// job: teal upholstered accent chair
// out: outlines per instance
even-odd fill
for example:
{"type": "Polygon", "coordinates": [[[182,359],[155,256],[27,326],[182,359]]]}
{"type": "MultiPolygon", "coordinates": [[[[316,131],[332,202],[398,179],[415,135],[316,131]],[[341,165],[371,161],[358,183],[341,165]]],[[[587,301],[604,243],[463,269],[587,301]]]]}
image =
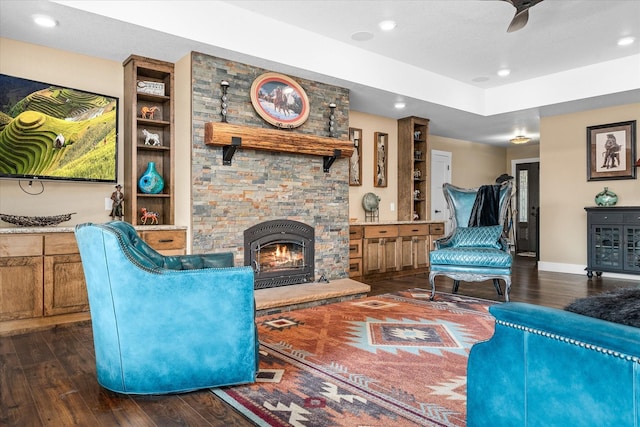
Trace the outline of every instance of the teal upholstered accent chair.
{"type": "Polygon", "coordinates": [[[163,256],[148,246],[129,223],[116,221],[100,225],[84,224],[76,226],[75,231],[87,284],[92,324],[98,382],[107,389],[124,394],[153,394],[176,393],[205,388],[254,382],[257,373],[258,347],[255,313],[253,270],[249,267],[234,267],[232,253],[201,255],[163,256]]]}
{"type": "Polygon", "coordinates": [[[503,295],[499,280],[504,280],[505,284],[504,298],[508,302],[511,283],[512,256],[507,243],[503,236],[504,226],[508,211],[512,188],[512,182],[508,181],[501,184],[489,185],[474,189],[463,189],[447,183],[443,184],[443,191],[451,213],[452,230],[449,235],[436,241],[434,250],[430,252],[430,269],[429,280],[432,290],[431,299],[435,298],[435,277],[441,275],[454,279],[452,292],[457,293],[460,281],[477,282],[492,280],[498,294],[503,295]]]}

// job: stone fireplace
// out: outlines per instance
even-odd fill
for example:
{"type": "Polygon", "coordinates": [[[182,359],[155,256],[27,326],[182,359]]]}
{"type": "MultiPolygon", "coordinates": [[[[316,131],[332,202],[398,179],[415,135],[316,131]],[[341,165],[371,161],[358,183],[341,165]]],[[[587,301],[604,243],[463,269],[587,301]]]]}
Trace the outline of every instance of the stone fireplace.
{"type": "Polygon", "coordinates": [[[310,282],[314,282],[314,229],[310,226],[300,222],[283,219],[267,221],[251,227],[244,232],[244,247],[245,265],[251,266],[254,271],[254,285],[255,289],[269,288],[310,282]]]}
{"type": "MultiPolygon", "coordinates": [[[[347,158],[337,158],[327,173],[325,155],[259,150],[250,146],[247,134],[239,135],[242,139],[229,165],[223,162],[224,147],[206,145],[205,128],[208,123],[220,121],[220,80],[230,81],[228,93],[228,125],[274,130],[255,111],[251,103],[249,90],[255,78],[268,70],[199,53],[192,53],[192,106],[191,177],[192,187],[191,214],[193,231],[191,245],[194,253],[222,252],[228,251],[236,254],[235,265],[244,265],[248,255],[244,240],[245,231],[261,224],[284,219],[305,224],[312,229],[313,253],[305,245],[305,257],[314,257],[304,261],[305,271],[300,273],[296,279],[314,282],[323,275],[330,280],[347,278],[349,270],[349,171],[347,158]]],[[[305,124],[293,130],[277,130],[283,134],[328,137],[329,102],[336,102],[336,139],[348,140],[349,90],[292,76],[307,92],[311,110],[309,118],[305,124]]],[[[260,244],[260,255],[267,249],[277,250],[277,244],[273,246],[263,239],[260,244]]],[[[275,277],[276,273],[272,271],[264,283],[272,282],[282,289],[275,277]]],[[[301,141],[299,147],[306,147],[307,141],[301,141]]],[[[291,270],[299,271],[297,266],[291,270]]]]}

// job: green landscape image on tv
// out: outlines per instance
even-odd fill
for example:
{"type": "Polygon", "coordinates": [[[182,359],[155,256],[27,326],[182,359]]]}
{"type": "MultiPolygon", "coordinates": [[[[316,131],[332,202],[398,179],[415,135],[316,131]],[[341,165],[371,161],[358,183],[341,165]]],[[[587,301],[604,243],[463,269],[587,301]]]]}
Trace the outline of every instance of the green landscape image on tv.
{"type": "Polygon", "coordinates": [[[86,181],[99,182],[117,182],[117,152],[118,102],[117,98],[0,74],[0,178],[86,181]]]}

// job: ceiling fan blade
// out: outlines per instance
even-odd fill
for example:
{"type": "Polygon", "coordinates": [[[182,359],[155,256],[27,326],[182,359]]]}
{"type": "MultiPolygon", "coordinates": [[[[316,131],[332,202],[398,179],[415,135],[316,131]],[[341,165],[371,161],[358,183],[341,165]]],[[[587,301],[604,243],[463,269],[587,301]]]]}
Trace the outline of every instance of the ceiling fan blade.
{"type": "Polygon", "coordinates": [[[523,28],[527,24],[529,16],[528,9],[524,10],[516,13],[509,26],[507,30],[508,33],[514,32],[523,28]]]}

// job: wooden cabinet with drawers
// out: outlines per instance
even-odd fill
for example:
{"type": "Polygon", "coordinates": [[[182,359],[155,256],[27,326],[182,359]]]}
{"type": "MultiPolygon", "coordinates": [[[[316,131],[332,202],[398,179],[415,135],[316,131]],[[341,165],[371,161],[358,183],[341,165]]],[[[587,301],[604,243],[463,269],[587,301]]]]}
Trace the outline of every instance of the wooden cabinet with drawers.
{"type": "Polygon", "coordinates": [[[362,276],[362,248],[363,226],[351,226],[349,230],[349,277],[358,277],[362,276]]]}
{"type": "Polygon", "coordinates": [[[434,240],[443,236],[444,232],[444,223],[440,222],[429,223],[425,222],[415,222],[411,223],[369,224],[355,224],[350,226],[350,277],[381,277],[406,274],[415,274],[421,272],[428,271],[429,263],[429,253],[433,245],[434,240]]]}
{"type": "MultiPolygon", "coordinates": [[[[0,232],[0,335],[19,333],[36,328],[74,321],[89,319],[89,305],[81,260],[74,233],[71,229],[48,232],[0,232]]],[[[154,229],[139,231],[140,236],[155,249],[166,255],[177,255],[186,253],[186,229],[154,229]]]]}
{"type": "Polygon", "coordinates": [[[68,313],[87,311],[89,307],[82,265],[74,233],[51,233],[44,235],[44,315],[49,316],[68,313]]]}
{"type": "Polygon", "coordinates": [[[398,227],[395,225],[373,225],[364,227],[363,252],[363,272],[364,276],[379,273],[385,273],[389,271],[396,271],[398,268],[398,251],[399,247],[398,236],[398,227]]]}

